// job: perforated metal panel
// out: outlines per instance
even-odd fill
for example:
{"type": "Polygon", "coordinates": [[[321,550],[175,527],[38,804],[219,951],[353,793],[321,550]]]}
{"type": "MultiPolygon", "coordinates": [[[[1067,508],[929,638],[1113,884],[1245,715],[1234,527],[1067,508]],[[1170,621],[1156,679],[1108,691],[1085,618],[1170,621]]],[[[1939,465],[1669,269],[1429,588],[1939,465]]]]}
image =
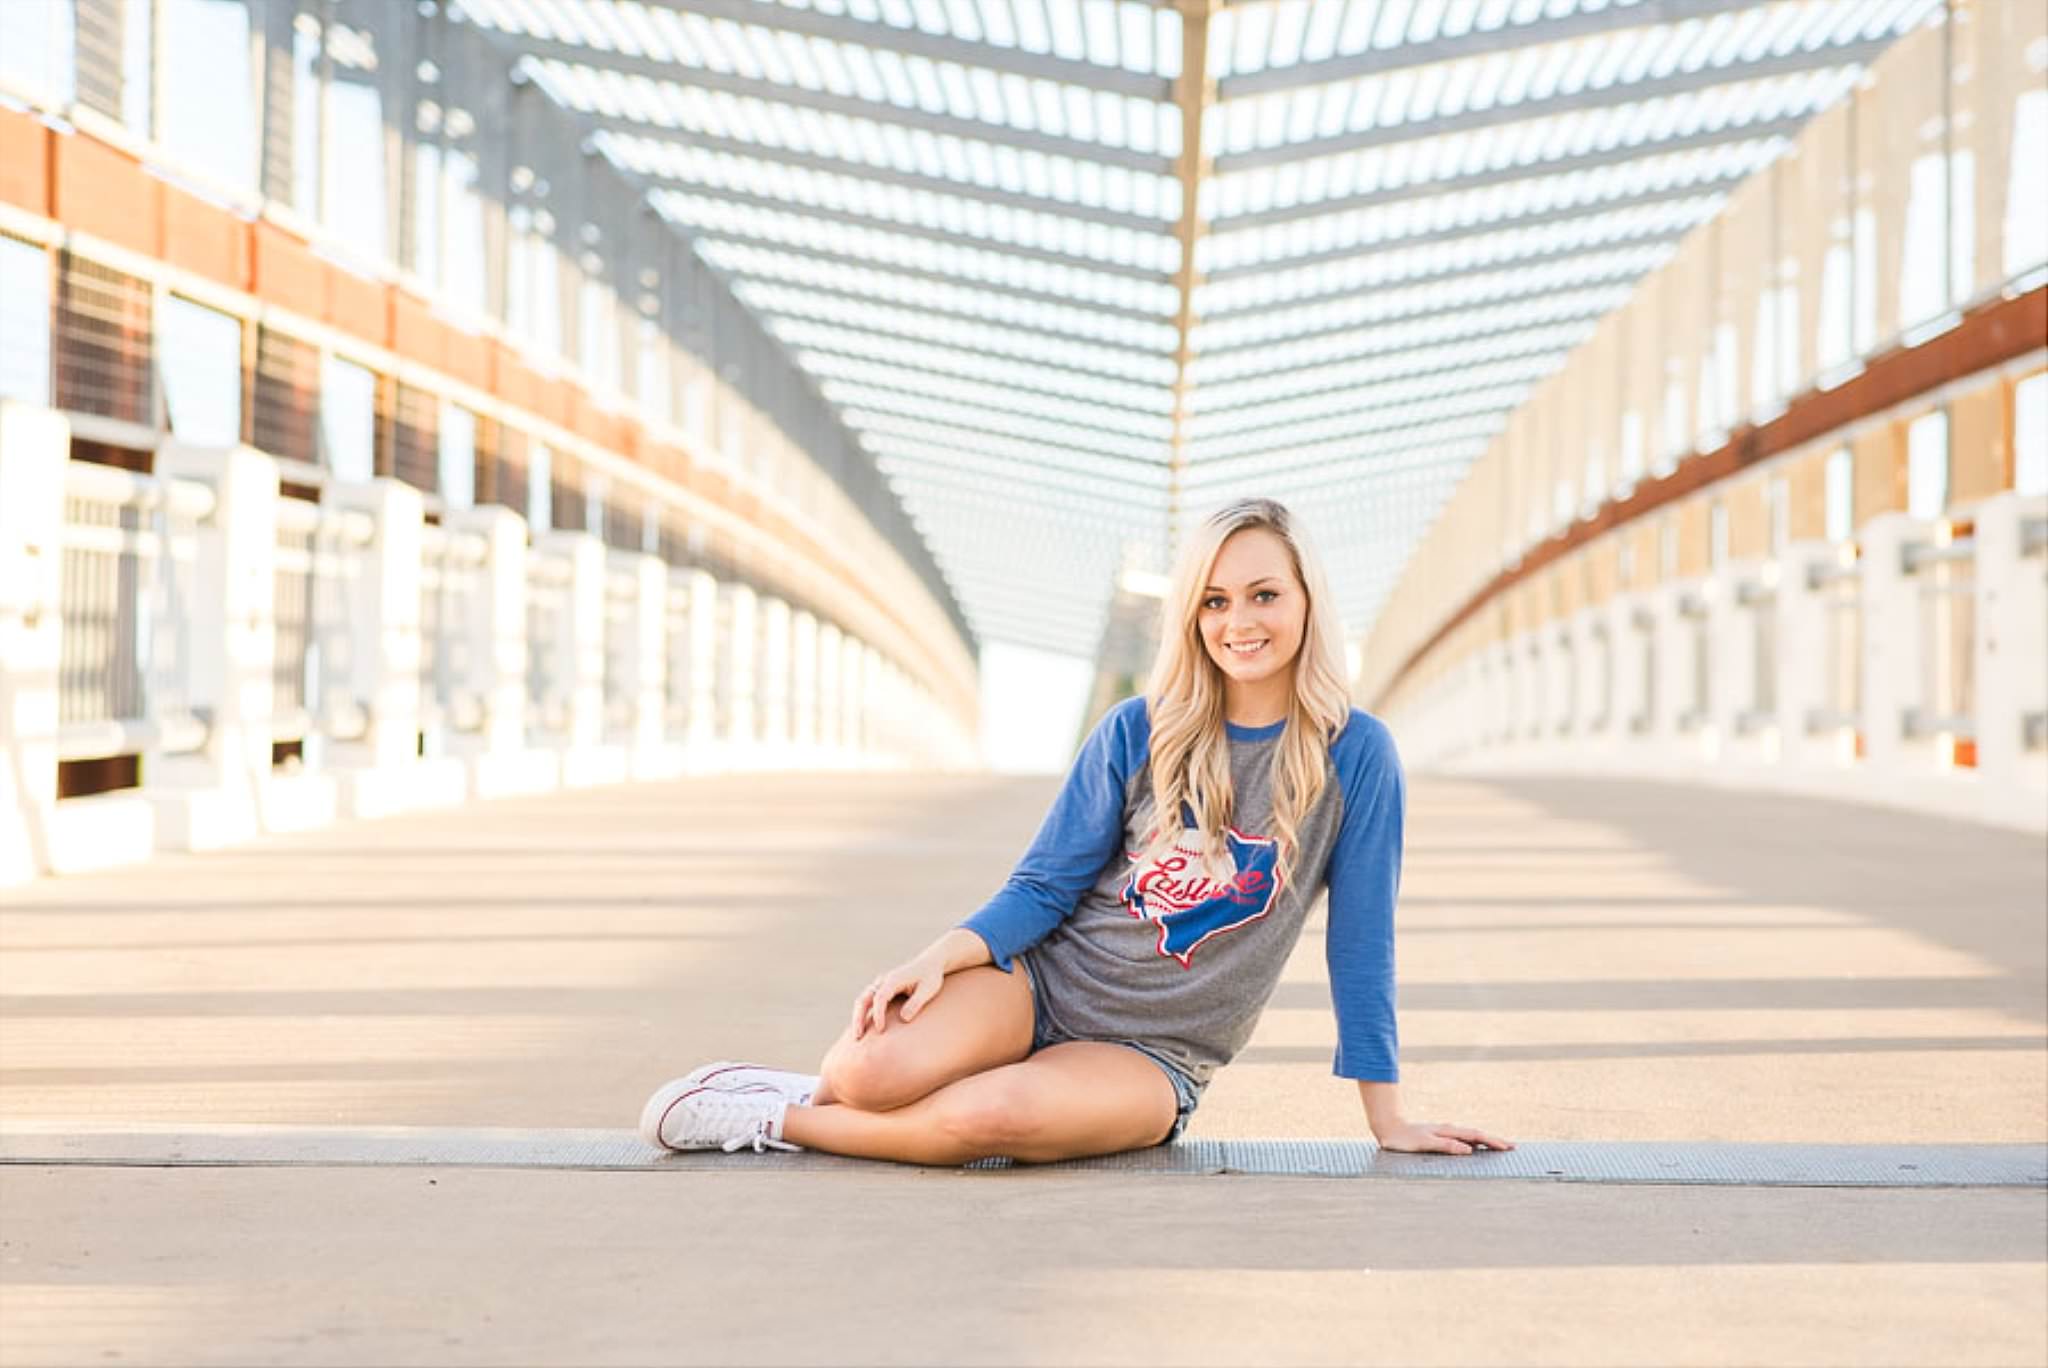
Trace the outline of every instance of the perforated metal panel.
{"type": "Polygon", "coordinates": [[[253,406],[253,445],[264,452],[287,459],[310,463],[318,461],[316,429],[319,386],[318,353],[311,345],[264,326],[258,333],[253,406]]]}
{"type": "MultiPolygon", "coordinates": [[[[1528,1142],[1509,1152],[1454,1156],[1383,1153],[1367,1142],[1336,1140],[1187,1140],[1176,1144],[1037,1168],[1055,1171],[1473,1181],[1486,1180],[1615,1184],[1864,1187],[2048,1187],[2048,1145],[1917,1145],[1720,1144],[1528,1142]]],[[[229,1124],[203,1129],[140,1125],[96,1127],[55,1123],[12,1123],[0,1132],[0,1163],[33,1165],[178,1166],[442,1166],[627,1170],[874,1171],[875,1163],[812,1153],[659,1153],[628,1131],[587,1129],[540,1130],[377,1127],[337,1129],[229,1124]]],[[[1005,1159],[968,1165],[979,1172],[1015,1167],[1005,1159]]]]}
{"type": "Polygon", "coordinates": [[[54,337],[55,393],[59,409],[142,424],[154,422],[152,291],[147,281],[66,253],[59,260],[54,337]]]}
{"type": "Polygon", "coordinates": [[[438,399],[433,393],[399,382],[396,387],[393,472],[396,478],[425,492],[438,492],[438,399]]]}

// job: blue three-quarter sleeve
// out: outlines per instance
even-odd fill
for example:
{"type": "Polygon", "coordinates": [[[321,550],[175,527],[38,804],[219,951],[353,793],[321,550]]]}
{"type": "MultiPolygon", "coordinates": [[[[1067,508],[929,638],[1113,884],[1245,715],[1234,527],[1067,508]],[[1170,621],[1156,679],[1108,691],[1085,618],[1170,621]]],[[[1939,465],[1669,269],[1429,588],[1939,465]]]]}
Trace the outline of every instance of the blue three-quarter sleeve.
{"type": "Polygon", "coordinates": [[[985,905],[960,924],[985,940],[997,967],[1009,972],[1013,956],[1038,942],[1068,916],[1111,859],[1124,855],[1126,782],[1148,754],[1149,726],[1142,696],[1115,705],[1085,740],[1060,792],[1033,841],[1001,889],[985,905]]]}
{"type": "Polygon", "coordinates": [[[1338,1028],[1334,1073],[1342,1078],[1398,1082],[1394,918],[1401,874],[1406,786],[1395,744],[1383,724],[1363,713],[1356,713],[1333,750],[1345,808],[1327,872],[1328,900],[1327,961],[1338,1028]]]}

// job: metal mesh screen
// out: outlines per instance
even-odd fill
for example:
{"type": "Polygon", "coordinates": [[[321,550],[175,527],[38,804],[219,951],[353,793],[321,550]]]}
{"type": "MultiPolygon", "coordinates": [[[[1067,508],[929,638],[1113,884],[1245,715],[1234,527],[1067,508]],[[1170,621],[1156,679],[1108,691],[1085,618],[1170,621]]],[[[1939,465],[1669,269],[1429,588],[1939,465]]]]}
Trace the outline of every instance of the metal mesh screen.
{"type": "Polygon", "coordinates": [[[152,296],[149,282],[66,253],[60,259],[55,315],[55,388],[58,408],[146,425],[153,420],[152,296]]]}
{"type": "Polygon", "coordinates": [[[310,345],[265,327],[258,332],[252,420],[253,445],[272,456],[311,464],[317,462],[317,422],[319,383],[317,351],[310,345]]]}
{"type": "Polygon", "coordinates": [[[139,535],[146,531],[141,511],[135,507],[68,495],[65,501],[65,524],[78,529],[105,529],[105,535],[75,541],[63,551],[61,603],[63,620],[60,649],[58,700],[60,723],[145,717],[142,643],[146,627],[137,615],[143,603],[142,587],[146,569],[139,551],[139,535]]]}
{"type": "MultiPolygon", "coordinates": [[[[525,516],[528,512],[528,443],[526,435],[516,430],[494,425],[497,435],[495,440],[494,477],[489,496],[489,500],[525,516]]],[[[480,486],[479,501],[485,497],[480,486]]]]}
{"type": "Polygon", "coordinates": [[[306,664],[314,626],[313,529],[280,528],[278,532],[274,579],[275,654],[273,663],[274,713],[287,714],[307,709],[306,664]]]}
{"type": "Polygon", "coordinates": [[[438,399],[430,392],[400,383],[396,385],[392,472],[396,478],[426,492],[438,492],[438,399]]]}
{"type": "Polygon", "coordinates": [[[551,479],[552,527],[558,530],[582,531],[587,527],[587,511],[581,469],[578,463],[558,451],[554,457],[551,479]]]}
{"type": "Polygon", "coordinates": [[[123,21],[124,0],[74,0],[76,47],[76,98],[79,103],[109,118],[120,119],[122,111],[123,21]]]}

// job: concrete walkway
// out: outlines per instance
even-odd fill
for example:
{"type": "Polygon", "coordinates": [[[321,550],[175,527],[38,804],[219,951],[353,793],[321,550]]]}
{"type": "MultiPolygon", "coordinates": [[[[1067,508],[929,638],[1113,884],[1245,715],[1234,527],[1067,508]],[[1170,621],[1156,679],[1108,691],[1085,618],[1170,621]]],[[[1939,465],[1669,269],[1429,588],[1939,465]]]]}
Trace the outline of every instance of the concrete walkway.
{"type": "MultiPolygon", "coordinates": [[[[169,1168],[12,1162],[0,1167],[0,1364],[141,1363],[2048,1363],[2048,1196],[2040,1186],[1840,1189],[785,1166],[751,1162],[623,1172],[430,1166],[169,1168]]],[[[864,979],[976,905],[999,881],[1051,798],[1050,782],[930,777],[756,776],[580,793],[371,824],[0,894],[0,1107],[17,1161],[47,1132],[212,1131],[253,1123],[315,1128],[330,1140],[370,1127],[623,1128],[653,1084],[708,1057],[814,1060],[864,979]]],[[[1413,784],[1401,942],[1405,1091],[1411,1115],[1467,1121],[1530,1141],[1957,1146],[2048,1140],[2048,859],[2038,840],[1867,809],[1608,781],[1418,779],[1413,784]]],[[[1327,1075],[1333,1027],[1312,927],[1251,1047],[1210,1089],[1191,1139],[1364,1138],[1354,1092],[1327,1075]]]]}

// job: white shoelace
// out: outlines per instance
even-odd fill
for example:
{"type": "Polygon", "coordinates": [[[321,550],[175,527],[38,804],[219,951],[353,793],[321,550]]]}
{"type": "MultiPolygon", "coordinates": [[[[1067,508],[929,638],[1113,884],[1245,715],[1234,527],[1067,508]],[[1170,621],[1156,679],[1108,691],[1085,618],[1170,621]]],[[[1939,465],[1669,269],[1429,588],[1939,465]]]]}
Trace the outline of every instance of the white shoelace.
{"type": "Polygon", "coordinates": [[[751,1135],[736,1136],[722,1144],[723,1152],[732,1153],[748,1147],[757,1154],[772,1150],[798,1152],[800,1147],[777,1138],[771,1132],[770,1123],[764,1119],[758,1123],[751,1135]]]}

